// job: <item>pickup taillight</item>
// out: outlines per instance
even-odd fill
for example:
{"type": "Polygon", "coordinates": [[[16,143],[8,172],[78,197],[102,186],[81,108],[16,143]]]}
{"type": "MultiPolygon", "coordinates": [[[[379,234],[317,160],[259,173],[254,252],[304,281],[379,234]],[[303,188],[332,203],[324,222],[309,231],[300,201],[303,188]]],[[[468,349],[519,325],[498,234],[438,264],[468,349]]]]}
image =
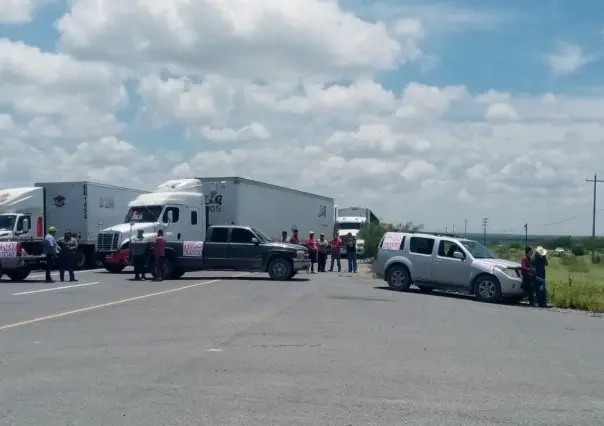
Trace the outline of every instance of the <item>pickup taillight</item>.
{"type": "Polygon", "coordinates": [[[19,243],[17,243],[15,251],[16,252],[16,256],[20,256],[22,255],[21,250],[22,252],[21,244],[19,243]]]}

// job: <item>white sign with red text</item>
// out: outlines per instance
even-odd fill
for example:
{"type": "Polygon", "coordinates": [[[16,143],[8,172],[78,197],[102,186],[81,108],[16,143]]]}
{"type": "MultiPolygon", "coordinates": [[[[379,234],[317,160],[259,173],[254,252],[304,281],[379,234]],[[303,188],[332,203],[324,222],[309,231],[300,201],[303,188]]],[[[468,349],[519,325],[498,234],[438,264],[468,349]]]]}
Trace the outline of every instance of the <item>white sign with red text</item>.
{"type": "Polygon", "coordinates": [[[391,250],[399,250],[402,241],[405,235],[401,233],[385,233],[384,240],[382,245],[382,249],[391,250]]]}
{"type": "Polygon", "coordinates": [[[17,257],[17,253],[18,243],[16,242],[0,242],[0,259],[12,259],[17,257]]]}
{"type": "Polygon", "coordinates": [[[202,257],[202,254],[204,242],[202,241],[185,241],[183,244],[183,257],[202,257]]]}

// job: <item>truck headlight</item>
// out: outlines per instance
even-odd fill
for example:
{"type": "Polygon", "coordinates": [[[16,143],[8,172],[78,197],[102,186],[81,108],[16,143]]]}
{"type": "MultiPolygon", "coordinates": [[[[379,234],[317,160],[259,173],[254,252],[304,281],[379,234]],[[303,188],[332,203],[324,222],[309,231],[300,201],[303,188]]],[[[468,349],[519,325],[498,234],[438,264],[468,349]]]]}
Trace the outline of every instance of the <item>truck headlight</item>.
{"type": "Polygon", "coordinates": [[[297,258],[304,258],[305,256],[305,251],[303,250],[298,250],[297,253],[297,258]]]}

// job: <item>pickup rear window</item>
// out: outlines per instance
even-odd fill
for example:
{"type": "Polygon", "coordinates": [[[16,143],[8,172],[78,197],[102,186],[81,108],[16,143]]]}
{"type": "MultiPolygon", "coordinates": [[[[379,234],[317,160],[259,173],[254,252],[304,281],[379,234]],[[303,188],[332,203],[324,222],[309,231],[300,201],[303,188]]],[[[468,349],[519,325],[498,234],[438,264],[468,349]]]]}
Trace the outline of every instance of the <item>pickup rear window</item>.
{"type": "Polygon", "coordinates": [[[228,228],[214,227],[216,228],[212,228],[210,237],[209,242],[213,242],[226,243],[228,238],[228,236],[229,228],[228,228]]]}

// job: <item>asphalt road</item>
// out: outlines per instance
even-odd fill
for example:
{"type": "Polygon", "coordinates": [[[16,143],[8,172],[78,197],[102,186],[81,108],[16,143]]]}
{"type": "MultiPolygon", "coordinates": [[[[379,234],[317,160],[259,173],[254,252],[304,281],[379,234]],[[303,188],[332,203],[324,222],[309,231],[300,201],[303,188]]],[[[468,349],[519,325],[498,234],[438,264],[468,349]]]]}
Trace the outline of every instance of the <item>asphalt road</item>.
{"type": "Polygon", "coordinates": [[[36,426],[235,425],[478,425],[604,425],[604,320],[581,313],[561,313],[516,306],[482,304],[467,298],[411,293],[403,294],[375,288],[382,283],[365,278],[333,274],[302,275],[292,282],[271,282],[263,274],[211,273],[189,274],[182,280],[159,283],[129,281],[130,275],[93,272],[80,272],[78,287],[55,289],[59,284],[0,282],[0,425],[36,426]]]}

